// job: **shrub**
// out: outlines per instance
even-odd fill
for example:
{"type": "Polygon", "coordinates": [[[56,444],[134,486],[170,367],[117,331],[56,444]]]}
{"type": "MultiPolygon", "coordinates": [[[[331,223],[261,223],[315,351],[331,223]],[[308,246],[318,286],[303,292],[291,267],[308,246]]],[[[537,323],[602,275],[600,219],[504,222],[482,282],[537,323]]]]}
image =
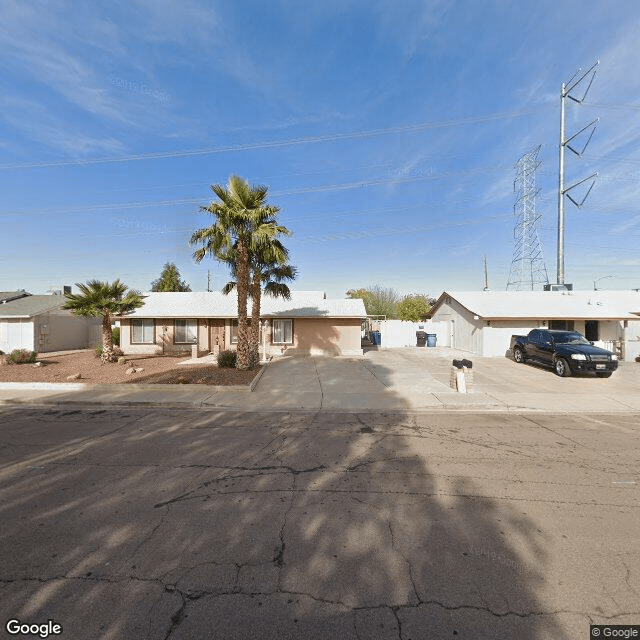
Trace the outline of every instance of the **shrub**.
{"type": "Polygon", "coordinates": [[[8,364],[21,364],[32,363],[36,362],[37,356],[37,352],[23,349],[15,349],[9,354],[7,361],[8,364]]]}
{"type": "MultiPolygon", "coordinates": [[[[100,357],[102,355],[103,349],[103,344],[99,344],[95,346],[95,351],[96,357],[100,357]]],[[[124,355],[124,353],[119,347],[115,346],[114,345],[113,350],[114,355],[119,357],[124,355]]]]}
{"type": "Polygon", "coordinates": [[[120,346],[120,327],[116,327],[112,329],[112,338],[114,346],[120,346]]]}
{"type": "Polygon", "coordinates": [[[219,353],[217,361],[218,361],[218,366],[223,367],[231,368],[235,368],[236,366],[237,355],[235,351],[231,350],[224,350],[219,353]]]}

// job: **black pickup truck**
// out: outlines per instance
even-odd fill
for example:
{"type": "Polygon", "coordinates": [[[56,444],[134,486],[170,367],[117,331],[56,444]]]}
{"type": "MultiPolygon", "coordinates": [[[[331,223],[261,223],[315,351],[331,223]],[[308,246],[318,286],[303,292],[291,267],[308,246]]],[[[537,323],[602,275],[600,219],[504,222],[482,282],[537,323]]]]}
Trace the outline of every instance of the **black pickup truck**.
{"type": "Polygon", "coordinates": [[[617,355],[606,350],[595,346],[578,332],[540,329],[534,329],[527,336],[515,335],[511,337],[511,349],[515,362],[522,363],[528,360],[535,361],[541,364],[553,367],[558,376],[569,376],[573,373],[590,371],[595,373],[597,377],[609,377],[618,367],[617,355]]]}

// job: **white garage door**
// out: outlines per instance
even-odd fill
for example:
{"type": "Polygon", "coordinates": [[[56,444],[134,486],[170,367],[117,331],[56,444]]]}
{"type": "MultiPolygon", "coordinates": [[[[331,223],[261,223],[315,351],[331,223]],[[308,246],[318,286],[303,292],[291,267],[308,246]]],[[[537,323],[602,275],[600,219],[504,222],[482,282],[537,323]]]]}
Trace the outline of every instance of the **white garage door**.
{"type": "Polygon", "coordinates": [[[15,349],[24,349],[33,350],[33,322],[23,322],[19,320],[8,320],[6,321],[0,321],[0,350],[7,353],[15,349]]]}

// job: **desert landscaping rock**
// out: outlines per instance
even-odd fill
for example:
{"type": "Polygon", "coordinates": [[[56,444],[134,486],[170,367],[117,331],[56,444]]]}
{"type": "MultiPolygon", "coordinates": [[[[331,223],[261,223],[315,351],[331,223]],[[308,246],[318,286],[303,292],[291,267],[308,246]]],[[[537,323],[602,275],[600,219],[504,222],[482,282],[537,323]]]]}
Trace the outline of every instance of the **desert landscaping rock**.
{"type": "Polygon", "coordinates": [[[189,356],[131,355],[121,357],[122,363],[102,363],[93,350],[86,350],[71,353],[39,354],[38,360],[43,366],[14,365],[4,364],[0,356],[0,382],[37,383],[61,383],[74,382],[66,378],[79,373],[81,382],[91,385],[101,384],[142,383],[176,384],[179,375],[187,382],[217,386],[240,385],[250,385],[258,370],[246,371],[239,371],[235,369],[220,369],[215,364],[180,365],[189,356]],[[126,375],[127,369],[133,369],[134,373],[126,375]]]}
{"type": "Polygon", "coordinates": [[[80,373],[76,373],[66,377],[67,381],[71,382],[74,381],[78,380],[81,378],[81,374],[80,373]]]}
{"type": "Polygon", "coordinates": [[[125,370],[126,375],[130,375],[135,373],[136,371],[136,369],[132,367],[130,367],[125,370]]]}

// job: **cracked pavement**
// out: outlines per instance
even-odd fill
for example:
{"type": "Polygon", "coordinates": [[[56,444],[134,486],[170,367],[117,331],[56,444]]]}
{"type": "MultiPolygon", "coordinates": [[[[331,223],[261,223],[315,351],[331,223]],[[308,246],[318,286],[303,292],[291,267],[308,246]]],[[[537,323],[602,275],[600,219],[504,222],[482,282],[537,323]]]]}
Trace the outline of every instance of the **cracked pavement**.
{"type": "Polygon", "coordinates": [[[640,624],[640,519],[638,449],[640,430],[638,415],[452,414],[209,411],[134,409],[113,410],[0,408],[0,549],[0,603],[2,624],[12,617],[31,624],[53,620],[63,626],[62,638],[181,640],[204,638],[345,638],[349,639],[498,638],[577,640],[588,637],[590,623],[640,624]]]}

